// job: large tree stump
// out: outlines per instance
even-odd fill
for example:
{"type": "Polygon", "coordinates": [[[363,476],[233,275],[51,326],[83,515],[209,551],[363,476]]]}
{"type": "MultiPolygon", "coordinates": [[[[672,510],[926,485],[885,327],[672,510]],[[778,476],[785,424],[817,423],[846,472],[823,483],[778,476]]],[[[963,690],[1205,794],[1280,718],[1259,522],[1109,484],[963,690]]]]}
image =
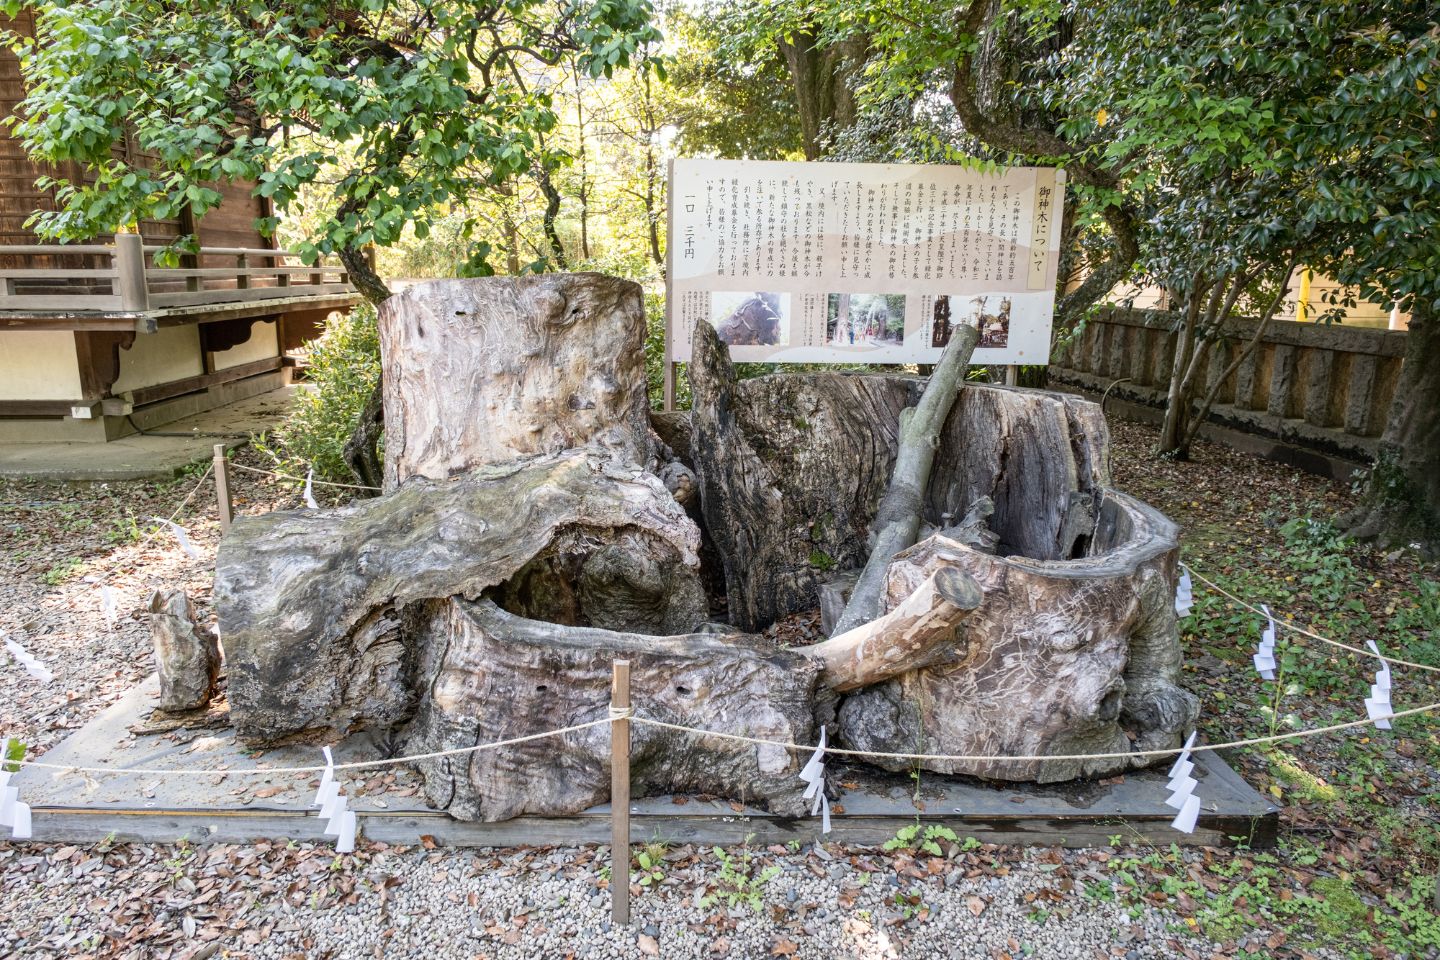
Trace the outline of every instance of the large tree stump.
{"type": "Polygon", "coordinates": [[[389,491],[414,475],[443,480],[485,465],[585,446],[611,453],[616,459],[645,467],[653,459],[644,368],[645,325],[642,290],[633,282],[593,273],[425,282],[387,298],[380,308],[379,325],[383,363],[385,442],[385,487],[389,491]]]}
{"type": "Polygon", "coordinates": [[[334,736],[362,726],[389,728],[408,718],[418,694],[410,660],[415,651],[400,617],[409,604],[455,596],[478,597],[487,590],[521,610],[554,617],[559,623],[669,632],[695,628],[707,618],[706,602],[698,580],[698,530],[655,476],[635,468],[621,468],[601,455],[581,451],[481,469],[449,482],[415,479],[389,495],[330,510],[280,512],[238,519],[218,549],[214,600],[229,654],[232,717],[243,738],[262,742],[300,733],[334,736]]]}
{"type": "MultiPolygon", "coordinates": [[[[663,444],[652,435],[645,410],[638,287],[589,275],[424,284],[388,301],[381,314],[387,434],[386,496],[342,508],[239,518],[219,550],[214,596],[230,660],[232,716],[242,737],[257,744],[368,729],[397,754],[459,748],[604,718],[612,660],[630,658],[637,713],[677,724],[797,743],[813,742],[817,716],[838,723],[839,742],[889,752],[1046,754],[1174,744],[1193,715],[1193,700],[1175,686],[1180,654],[1170,600],[1176,531],[1157,514],[1109,489],[1104,420],[1085,402],[1036,392],[964,388],[940,431],[915,544],[888,563],[882,615],[815,646],[782,651],[755,634],[710,629],[699,561],[700,532],[675,496],[690,489],[683,451],[695,461],[705,522],[723,563],[733,621],[749,631],[815,603],[816,579],[864,562],[877,504],[891,477],[901,414],[923,391],[917,378],[819,375],[736,381],[714,335],[698,337],[693,373],[697,406],[686,438],[671,417],[663,444]]],[[[550,739],[423,764],[428,797],[460,817],[572,813],[608,798],[604,725],[550,739]]],[[[634,779],[639,792],[706,791],[798,813],[800,758],[783,749],[640,725],[635,728],[634,779]]],[[[1125,768],[1128,757],[1114,764],[934,764],[935,769],[1039,780],[1125,768]]]]}
{"type": "MultiPolygon", "coordinates": [[[[1197,701],[1178,687],[1180,644],[1172,606],[1179,532],[1158,513],[1109,488],[1108,432],[1097,405],[1066,395],[971,385],[963,389],[943,429],[925,496],[922,535],[937,537],[897,556],[887,578],[887,606],[902,604],[918,585],[946,565],[965,570],[977,580],[986,599],[962,628],[952,659],[850,694],[841,706],[838,737],[849,746],[882,752],[1019,755],[1120,752],[1176,745],[1194,720],[1197,701]]],[[[842,509],[848,523],[840,567],[856,565],[894,454],[899,411],[917,395],[913,379],[887,376],[786,375],[736,381],[711,338],[701,336],[691,370],[697,406],[692,416],[693,449],[706,527],[724,561],[730,610],[757,629],[783,614],[816,607],[819,582],[837,577],[807,558],[828,548],[826,519],[842,509]],[[843,424],[844,444],[811,427],[812,423],[843,424]],[[840,507],[825,502],[826,477],[840,507]],[[860,478],[847,488],[837,479],[860,478]]],[[[1127,769],[1130,759],[1082,763],[935,763],[933,770],[999,778],[1055,780],[1127,769]]]]}
{"type": "MultiPolygon", "coordinates": [[[[1173,601],[1176,529],[1162,515],[1127,496],[1108,490],[1103,499],[1097,552],[1089,558],[1048,561],[992,555],[936,535],[899,555],[890,569],[886,595],[890,604],[904,604],[918,586],[945,569],[962,569],[977,580],[986,600],[966,621],[952,661],[932,665],[849,696],[840,708],[840,736],[847,746],[867,751],[990,756],[1078,755],[1173,747],[1194,724],[1199,701],[1176,685],[1181,663],[1173,601]]],[[[1086,761],[936,761],[924,763],[926,769],[998,779],[1048,782],[1107,775],[1154,762],[1152,758],[1120,758],[1086,761]]],[[[907,764],[880,763],[900,771],[907,764]]]]}

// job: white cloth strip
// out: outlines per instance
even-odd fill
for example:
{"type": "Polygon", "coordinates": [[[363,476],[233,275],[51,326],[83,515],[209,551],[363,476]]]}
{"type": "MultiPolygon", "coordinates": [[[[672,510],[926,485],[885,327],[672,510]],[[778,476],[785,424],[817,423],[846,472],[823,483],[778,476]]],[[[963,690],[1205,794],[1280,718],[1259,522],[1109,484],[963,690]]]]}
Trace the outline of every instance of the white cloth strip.
{"type": "Polygon", "coordinates": [[[1176,761],[1169,770],[1169,777],[1175,778],[1183,769],[1186,773],[1194,767],[1189,758],[1199,731],[1192,731],[1180,749],[1176,761]]]}
{"type": "Polygon", "coordinates": [[[101,612],[109,627],[113,630],[117,617],[117,602],[113,591],[106,585],[102,583],[99,586],[101,612]]]}
{"type": "Polygon", "coordinates": [[[1381,666],[1376,675],[1376,684],[1383,687],[1387,691],[1391,689],[1391,673],[1388,661],[1382,655],[1375,641],[1371,640],[1366,644],[1381,661],[1381,666]]]}
{"type": "Polygon", "coordinates": [[[26,671],[33,678],[43,683],[48,683],[54,679],[54,675],[43,663],[28,652],[19,642],[7,637],[5,641],[5,646],[11,655],[26,671]]]}
{"type": "Polygon", "coordinates": [[[1276,639],[1276,623],[1267,605],[1261,604],[1267,622],[1255,654],[1252,659],[1256,670],[1263,679],[1272,681],[1276,679],[1275,671],[1277,666],[1274,656],[1274,650],[1276,639]]]}
{"type": "Polygon", "coordinates": [[[9,828],[12,839],[29,839],[32,834],[31,808],[27,804],[20,801],[18,788],[9,786],[12,774],[5,769],[5,758],[9,757],[15,743],[14,738],[7,738],[0,750],[0,826],[9,828]]]}
{"type": "Polygon", "coordinates": [[[1185,801],[1179,812],[1172,822],[1172,827],[1177,831],[1189,834],[1194,832],[1198,819],[1200,808],[1200,800],[1198,796],[1190,795],[1185,801]]]}
{"type": "Polygon", "coordinates": [[[312,806],[317,807],[323,807],[328,799],[327,790],[334,785],[334,762],[331,748],[328,746],[321,748],[326,762],[315,800],[313,801],[312,806]]]}
{"type": "Polygon", "coordinates": [[[1193,588],[1191,579],[1188,569],[1182,566],[1182,572],[1177,585],[1175,601],[1175,610],[1178,618],[1184,618],[1189,614],[1193,606],[1193,588]]]}
{"type": "Polygon", "coordinates": [[[194,559],[199,557],[199,551],[190,540],[186,529],[172,520],[156,517],[150,518],[169,529],[176,539],[183,552],[189,557],[194,559]]]}
{"type": "Polygon", "coordinates": [[[357,826],[357,819],[355,811],[345,810],[342,816],[337,835],[336,853],[352,853],[354,849],[357,826]]]}
{"type": "Polygon", "coordinates": [[[319,506],[314,497],[313,490],[314,481],[313,474],[313,467],[307,473],[305,481],[304,494],[304,499],[306,506],[310,509],[319,509],[319,506]]]}

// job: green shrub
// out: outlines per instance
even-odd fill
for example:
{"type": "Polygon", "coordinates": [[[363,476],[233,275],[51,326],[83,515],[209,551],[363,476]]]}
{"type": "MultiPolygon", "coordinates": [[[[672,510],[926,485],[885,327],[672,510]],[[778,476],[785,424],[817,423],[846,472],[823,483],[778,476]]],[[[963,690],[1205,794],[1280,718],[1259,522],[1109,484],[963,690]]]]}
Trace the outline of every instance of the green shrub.
{"type": "Polygon", "coordinates": [[[345,315],[333,314],[327,322],[323,335],[309,345],[309,388],[297,392],[290,415],[267,437],[254,439],[256,448],[271,458],[280,472],[302,477],[313,467],[317,479],[339,482],[355,482],[343,458],[343,449],[381,373],[375,309],[364,302],[345,315]]]}

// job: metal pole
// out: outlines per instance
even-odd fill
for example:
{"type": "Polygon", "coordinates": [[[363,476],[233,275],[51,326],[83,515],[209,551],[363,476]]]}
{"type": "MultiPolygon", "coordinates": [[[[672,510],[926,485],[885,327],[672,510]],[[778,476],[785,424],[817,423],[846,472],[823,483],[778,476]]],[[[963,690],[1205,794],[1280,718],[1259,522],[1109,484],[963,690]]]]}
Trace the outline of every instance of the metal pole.
{"type": "MultiPolygon", "coordinates": [[[[611,724],[611,816],[612,824],[610,889],[612,902],[612,921],[618,925],[628,925],[630,921],[629,869],[630,865],[630,720],[614,719],[611,724]]],[[[628,660],[618,660],[613,663],[611,708],[615,713],[628,712],[630,705],[630,664],[628,660]]]]}
{"type": "Polygon", "coordinates": [[[222,536],[229,531],[234,515],[229,483],[229,468],[225,444],[214,444],[213,451],[213,470],[216,487],[216,495],[219,519],[222,536]]]}

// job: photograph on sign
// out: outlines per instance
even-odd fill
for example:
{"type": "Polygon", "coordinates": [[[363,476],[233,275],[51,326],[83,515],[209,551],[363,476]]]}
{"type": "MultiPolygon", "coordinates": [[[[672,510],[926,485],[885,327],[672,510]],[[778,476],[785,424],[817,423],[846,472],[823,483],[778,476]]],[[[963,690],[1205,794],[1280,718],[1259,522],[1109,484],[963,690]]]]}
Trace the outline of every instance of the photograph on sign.
{"type": "Polygon", "coordinates": [[[788,344],[790,297],[788,293],[766,292],[727,292],[713,293],[710,300],[710,322],[714,325],[721,340],[731,346],[783,346],[788,344]]]}
{"type": "Polygon", "coordinates": [[[667,277],[667,344],[670,360],[688,361],[696,323],[709,322],[736,361],[930,363],[937,361],[956,322],[978,323],[982,332],[974,363],[1043,363],[1048,361],[1064,183],[1062,170],[1022,167],[984,171],[949,165],[855,164],[705,160],[676,160],[670,170],[670,242],[667,277]]]}
{"type": "Polygon", "coordinates": [[[905,296],[900,294],[828,294],[826,302],[826,345],[834,348],[870,350],[902,345],[905,337],[905,296]]]}

